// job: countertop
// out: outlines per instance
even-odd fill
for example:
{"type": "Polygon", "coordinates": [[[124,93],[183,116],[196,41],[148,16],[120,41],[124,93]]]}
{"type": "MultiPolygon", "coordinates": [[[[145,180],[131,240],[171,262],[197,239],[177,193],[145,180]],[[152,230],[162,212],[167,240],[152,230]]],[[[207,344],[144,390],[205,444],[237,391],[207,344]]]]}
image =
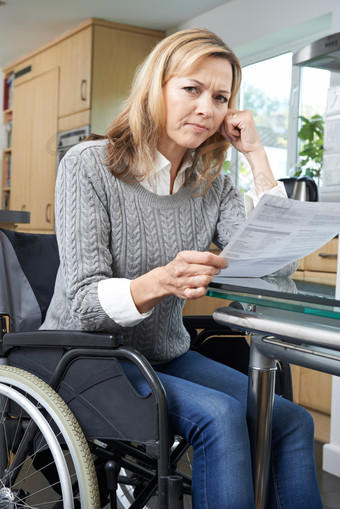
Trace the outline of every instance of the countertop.
{"type": "Polygon", "coordinates": [[[0,223],[30,223],[30,212],[24,211],[4,210],[0,210],[0,223]]]}

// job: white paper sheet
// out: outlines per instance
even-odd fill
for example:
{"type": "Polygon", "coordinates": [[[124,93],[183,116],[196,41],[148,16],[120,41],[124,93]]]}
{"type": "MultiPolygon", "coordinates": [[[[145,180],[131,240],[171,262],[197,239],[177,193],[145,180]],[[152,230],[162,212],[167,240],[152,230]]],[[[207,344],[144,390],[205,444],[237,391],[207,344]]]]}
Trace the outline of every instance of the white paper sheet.
{"type": "Polygon", "coordinates": [[[323,246],[340,232],[340,203],[306,202],[268,195],[264,195],[257,206],[221,253],[229,262],[228,268],[222,271],[220,276],[233,277],[261,277],[271,274],[288,264],[304,257],[323,246]]]}

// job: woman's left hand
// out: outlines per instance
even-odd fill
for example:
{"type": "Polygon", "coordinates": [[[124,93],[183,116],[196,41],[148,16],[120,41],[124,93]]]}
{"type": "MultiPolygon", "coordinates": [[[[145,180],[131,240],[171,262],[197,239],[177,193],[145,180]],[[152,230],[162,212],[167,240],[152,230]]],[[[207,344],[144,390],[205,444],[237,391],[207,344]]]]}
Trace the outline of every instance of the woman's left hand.
{"type": "Polygon", "coordinates": [[[233,110],[229,110],[220,128],[220,131],[224,138],[232,144],[236,150],[246,155],[257,150],[264,150],[257,130],[254,122],[252,113],[248,110],[241,111],[233,110]]]}
{"type": "Polygon", "coordinates": [[[249,164],[253,174],[255,191],[259,195],[268,190],[278,185],[271,170],[266,152],[262,144],[253,119],[252,113],[248,110],[241,111],[233,110],[229,110],[220,128],[220,132],[224,136],[226,140],[230,142],[235,149],[244,154],[249,164]]]}

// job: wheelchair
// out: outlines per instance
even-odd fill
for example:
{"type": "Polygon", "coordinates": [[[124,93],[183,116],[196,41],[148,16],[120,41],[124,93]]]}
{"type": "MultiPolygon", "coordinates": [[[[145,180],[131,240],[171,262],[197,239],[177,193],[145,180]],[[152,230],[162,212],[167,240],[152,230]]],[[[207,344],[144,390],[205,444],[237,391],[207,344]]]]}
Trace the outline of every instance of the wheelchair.
{"type": "MultiPolygon", "coordinates": [[[[53,293],[54,283],[59,264],[58,250],[55,235],[23,233],[0,229],[0,245],[2,256],[0,260],[0,399],[1,411],[0,434],[0,508],[97,509],[101,508],[120,509],[172,509],[191,508],[191,473],[192,451],[188,443],[168,429],[166,393],[150,363],[138,352],[122,344],[119,328],[111,333],[93,332],[37,330],[43,320],[53,293]],[[137,392],[124,372],[124,363],[133,363],[148,382],[150,393],[144,396],[137,392]]],[[[247,372],[249,349],[246,339],[216,324],[211,317],[187,317],[184,322],[192,338],[192,347],[206,355],[221,360],[221,347],[225,362],[242,371],[247,372]]],[[[291,384],[289,366],[280,366],[282,375],[280,391],[291,397],[291,384]]]]}

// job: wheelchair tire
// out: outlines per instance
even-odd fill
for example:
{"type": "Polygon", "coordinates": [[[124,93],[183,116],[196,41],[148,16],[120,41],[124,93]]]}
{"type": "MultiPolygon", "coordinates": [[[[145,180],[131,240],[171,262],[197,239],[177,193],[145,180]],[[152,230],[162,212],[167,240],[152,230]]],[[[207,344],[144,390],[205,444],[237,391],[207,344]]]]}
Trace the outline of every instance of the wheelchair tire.
{"type": "Polygon", "coordinates": [[[0,508],[21,508],[36,507],[48,509],[99,509],[100,505],[97,478],[91,453],[85,437],[77,421],[67,405],[53,389],[34,375],[18,368],[7,366],[0,366],[0,382],[4,388],[0,392],[0,508]],[[64,503],[63,494],[68,492],[65,479],[65,467],[67,476],[73,485],[69,485],[71,500],[64,503]],[[64,457],[64,462],[55,463],[55,457],[64,457]],[[44,431],[41,426],[47,421],[50,428],[44,431]],[[35,409],[35,415],[28,413],[33,405],[35,409]],[[12,472],[11,479],[8,472],[12,472]]]}

